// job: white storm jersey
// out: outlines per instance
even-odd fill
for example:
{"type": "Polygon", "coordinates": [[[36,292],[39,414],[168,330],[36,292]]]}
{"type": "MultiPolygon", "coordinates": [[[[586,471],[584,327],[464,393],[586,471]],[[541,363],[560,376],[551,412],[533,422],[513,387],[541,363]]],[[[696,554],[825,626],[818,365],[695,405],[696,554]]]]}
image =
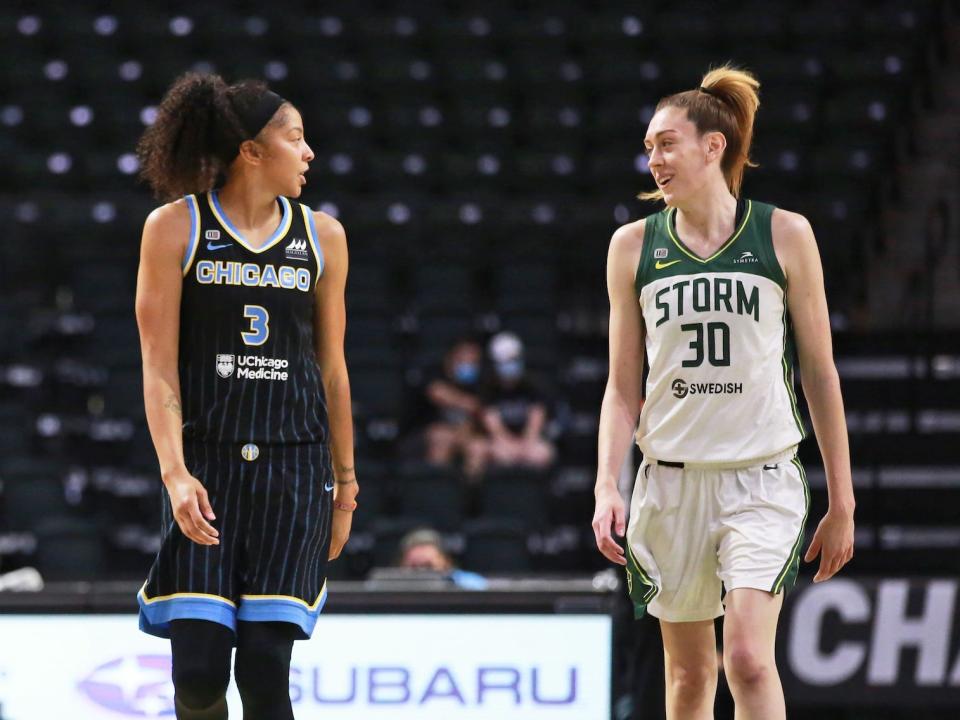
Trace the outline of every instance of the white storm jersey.
{"type": "Polygon", "coordinates": [[[643,247],[635,281],[646,330],[645,345],[649,373],[636,441],[646,457],[666,461],[700,463],[730,463],[771,456],[797,444],[805,435],[794,392],[792,334],[785,299],[786,280],[773,249],[771,227],[772,205],[744,200],[738,206],[736,232],[710,258],[700,258],[682,243],[675,230],[676,209],[670,208],[646,218],[643,247]]]}

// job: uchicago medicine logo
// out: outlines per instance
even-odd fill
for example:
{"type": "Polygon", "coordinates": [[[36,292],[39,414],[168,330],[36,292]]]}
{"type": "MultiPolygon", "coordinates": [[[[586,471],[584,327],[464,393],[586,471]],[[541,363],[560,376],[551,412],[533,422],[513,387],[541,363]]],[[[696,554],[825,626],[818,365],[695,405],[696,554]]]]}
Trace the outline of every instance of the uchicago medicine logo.
{"type": "Polygon", "coordinates": [[[102,707],[126,716],[145,718],[173,717],[175,712],[173,701],[173,688],[171,680],[171,659],[169,655],[137,655],[117,658],[100,665],[78,684],[78,690],[93,702],[102,707]]]}

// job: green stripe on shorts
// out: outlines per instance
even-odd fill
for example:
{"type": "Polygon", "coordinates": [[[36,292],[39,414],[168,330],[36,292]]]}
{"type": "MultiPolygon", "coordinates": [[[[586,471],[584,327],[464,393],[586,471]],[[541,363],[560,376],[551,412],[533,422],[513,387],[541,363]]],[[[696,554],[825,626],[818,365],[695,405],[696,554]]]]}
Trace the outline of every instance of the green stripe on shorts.
{"type": "Polygon", "coordinates": [[[784,589],[789,590],[795,583],[799,568],[799,555],[804,536],[804,529],[809,510],[810,502],[809,488],[804,469],[795,455],[791,461],[798,469],[803,485],[805,501],[805,511],[796,542],[794,543],[787,561],[784,565],[771,588],[770,592],[777,594],[784,589]]]}
{"type": "Polygon", "coordinates": [[[634,555],[628,542],[626,555],[627,561],[626,573],[629,596],[634,605],[634,614],[636,620],[644,616],[647,606],[657,593],[658,589],[656,585],[642,568],[634,555]]]}

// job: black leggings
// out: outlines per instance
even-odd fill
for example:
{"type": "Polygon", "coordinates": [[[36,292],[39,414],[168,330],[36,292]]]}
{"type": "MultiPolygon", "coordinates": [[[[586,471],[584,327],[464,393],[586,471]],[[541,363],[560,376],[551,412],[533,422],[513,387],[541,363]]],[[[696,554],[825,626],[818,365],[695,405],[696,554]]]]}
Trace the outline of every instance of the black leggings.
{"type": "MultiPolygon", "coordinates": [[[[229,682],[231,653],[234,637],[230,629],[218,623],[200,620],[176,620],[171,622],[171,641],[176,713],[177,720],[224,720],[228,717],[225,696],[229,682]]],[[[292,646],[300,631],[294,624],[282,622],[239,622],[236,636],[237,650],[234,666],[234,673],[243,704],[244,720],[294,720],[289,694],[289,674],[292,646]]]]}

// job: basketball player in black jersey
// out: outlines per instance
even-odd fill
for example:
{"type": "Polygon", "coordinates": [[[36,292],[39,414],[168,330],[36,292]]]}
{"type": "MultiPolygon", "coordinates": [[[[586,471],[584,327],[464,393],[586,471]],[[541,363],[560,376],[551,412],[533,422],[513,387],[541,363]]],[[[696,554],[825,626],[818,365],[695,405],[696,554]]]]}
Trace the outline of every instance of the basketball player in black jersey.
{"type": "Polygon", "coordinates": [[[138,146],[143,176],[162,200],[174,200],[150,213],[144,226],[136,305],[143,355],[145,408],[165,487],[162,546],[139,595],[141,630],[171,639],[177,718],[226,718],[231,648],[237,646],[234,673],[247,718],[293,719],[289,693],[289,669],[293,640],[309,638],[326,597],[326,563],[339,555],[349,535],[358,487],[354,471],[350,391],[343,350],[347,251],[343,227],[333,218],[297,203],[313,153],[305,141],[302,118],[296,108],[261,83],[249,81],[230,86],[216,75],[188,73],[174,82],[159,107],[156,123],[146,131],[138,146]]]}

